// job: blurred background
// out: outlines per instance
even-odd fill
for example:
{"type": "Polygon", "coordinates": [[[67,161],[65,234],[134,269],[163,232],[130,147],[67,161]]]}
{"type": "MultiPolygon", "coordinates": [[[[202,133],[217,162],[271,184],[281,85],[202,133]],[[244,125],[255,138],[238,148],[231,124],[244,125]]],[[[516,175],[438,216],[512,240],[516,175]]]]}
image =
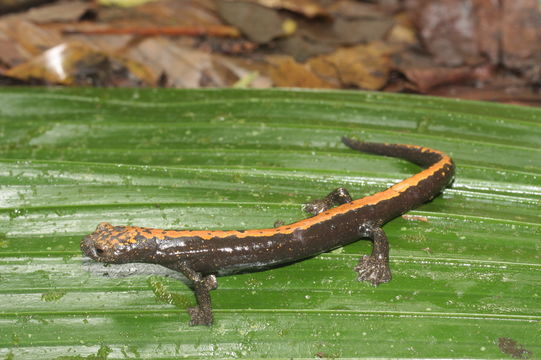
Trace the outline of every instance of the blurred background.
{"type": "Polygon", "coordinates": [[[97,0],[0,0],[0,85],[54,85],[193,88],[224,87],[258,88],[281,87],[359,89],[425,94],[540,106],[541,14],[539,0],[437,0],[335,0],[97,0]]]}

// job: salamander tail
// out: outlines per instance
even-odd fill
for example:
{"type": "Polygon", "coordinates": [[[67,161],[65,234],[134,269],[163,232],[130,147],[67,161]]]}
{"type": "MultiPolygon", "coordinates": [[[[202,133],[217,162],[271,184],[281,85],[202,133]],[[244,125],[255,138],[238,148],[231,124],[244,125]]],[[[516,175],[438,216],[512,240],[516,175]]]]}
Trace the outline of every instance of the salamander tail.
{"type": "Polygon", "coordinates": [[[425,167],[431,166],[442,159],[447,156],[443,153],[439,151],[421,146],[402,144],[382,143],[364,142],[356,140],[343,136],[341,139],[344,144],[350,148],[356,150],[366,153],[401,158],[412,162],[418,165],[425,167]]]}

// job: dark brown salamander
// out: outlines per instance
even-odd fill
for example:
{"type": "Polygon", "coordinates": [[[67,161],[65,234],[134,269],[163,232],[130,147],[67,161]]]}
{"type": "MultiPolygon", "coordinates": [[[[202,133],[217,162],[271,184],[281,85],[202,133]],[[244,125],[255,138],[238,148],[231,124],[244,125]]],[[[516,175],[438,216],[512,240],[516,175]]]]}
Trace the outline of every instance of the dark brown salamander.
{"type": "Polygon", "coordinates": [[[340,188],[330,193],[325,199],[312,202],[304,208],[315,216],[293,223],[274,228],[236,231],[207,231],[167,230],[129,226],[113,226],[107,223],[100,223],[96,230],[81,241],[81,248],[84,254],[95,260],[107,263],[120,263],[139,262],[159,264],[182,273],[192,281],[198,305],[188,310],[192,325],[210,325],[213,321],[210,295],[209,291],[217,288],[216,275],[233,272],[259,269],[287,263],[317,255],[366,237],[373,241],[373,250],[370,256],[363,256],[356,267],[359,281],[367,281],[375,285],[389,281],[391,277],[388,261],[389,247],[382,225],[392,219],[436,196],[451,182],[454,172],[454,165],[450,157],[441,152],[420,146],[361,142],[344,137],[342,141],[351,148],[362,152],[402,158],[427,168],[421,172],[392,186],[386,190],[358,200],[352,200],[347,190],[340,188]]]}

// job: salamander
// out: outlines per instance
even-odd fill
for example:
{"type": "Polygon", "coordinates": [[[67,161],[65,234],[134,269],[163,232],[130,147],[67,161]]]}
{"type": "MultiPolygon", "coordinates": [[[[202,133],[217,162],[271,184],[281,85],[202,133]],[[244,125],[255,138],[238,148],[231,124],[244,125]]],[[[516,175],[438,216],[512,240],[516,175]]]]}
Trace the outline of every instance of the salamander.
{"type": "Polygon", "coordinates": [[[210,291],[217,288],[216,276],[234,272],[254,271],[289,263],[314,256],[364,238],[370,239],[373,243],[372,253],[361,257],[354,269],[357,273],[357,279],[376,285],[392,280],[389,265],[389,243],[381,225],[436,196],[453,180],[455,166],[451,158],[442,152],[425,147],[413,145],[363,142],[343,136],[342,142],[350,148],[361,152],[400,158],[410,161],[424,168],[421,172],[398,183],[381,192],[354,201],[345,188],[338,188],[324,198],[305,205],[304,210],[314,215],[296,222],[271,228],[247,230],[169,230],[132,226],[114,226],[108,223],[100,223],[95,231],[82,239],[81,248],[85,255],[95,260],[106,263],[123,263],[138,262],[158,264],[181,273],[192,283],[198,305],[188,309],[192,325],[211,325],[213,320],[210,291]]]}

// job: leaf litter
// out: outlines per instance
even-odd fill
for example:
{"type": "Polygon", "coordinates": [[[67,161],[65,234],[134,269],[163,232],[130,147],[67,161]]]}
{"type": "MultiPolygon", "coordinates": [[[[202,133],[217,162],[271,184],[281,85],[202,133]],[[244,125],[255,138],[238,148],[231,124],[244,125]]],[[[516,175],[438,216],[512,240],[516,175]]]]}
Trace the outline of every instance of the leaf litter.
{"type": "Polygon", "coordinates": [[[0,1],[0,72],[0,84],[39,84],[101,86],[198,88],[207,87],[283,87],[359,89],[428,94],[533,105],[540,104],[538,90],[541,80],[541,14],[537,0],[491,2],[479,0],[406,1],[316,0],[176,0],[134,1],[131,7],[129,1],[20,1],[13,7],[13,1],[0,1]]]}

